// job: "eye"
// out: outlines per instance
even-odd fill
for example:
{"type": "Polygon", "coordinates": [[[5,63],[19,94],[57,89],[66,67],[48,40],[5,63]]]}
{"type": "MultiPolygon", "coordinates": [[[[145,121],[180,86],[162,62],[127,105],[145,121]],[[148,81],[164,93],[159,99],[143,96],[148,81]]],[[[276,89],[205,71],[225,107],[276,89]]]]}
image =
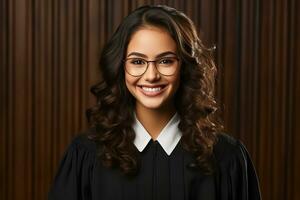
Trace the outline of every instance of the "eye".
{"type": "Polygon", "coordinates": [[[146,62],[142,59],[135,58],[130,60],[130,64],[137,65],[144,65],[146,62]]]}
{"type": "Polygon", "coordinates": [[[175,62],[175,58],[162,58],[159,62],[159,64],[168,64],[166,65],[170,64],[173,64],[175,62]]]}

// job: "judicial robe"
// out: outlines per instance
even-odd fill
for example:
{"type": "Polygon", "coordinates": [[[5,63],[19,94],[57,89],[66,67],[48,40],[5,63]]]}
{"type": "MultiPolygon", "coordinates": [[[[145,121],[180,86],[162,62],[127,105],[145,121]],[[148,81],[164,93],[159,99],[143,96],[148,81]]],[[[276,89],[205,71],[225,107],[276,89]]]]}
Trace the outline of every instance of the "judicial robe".
{"type": "MultiPolygon", "coordinates": [[[[207,175],[198,170],[189,167],[189,163],[193,162],[194,158],[190,153],[183,149],[180,137],[174,137],[173,142],[168,145],[162,141],[173,141],[165,138],[160,140],[145,139],[141,140],[141,134],[140,137],[139,147],[136,143],[137,148],[141,151],[139,155],[140,167],[139,172],[135,177],[131,178],[126,177],[117,169],[111,169],[103,167],[97,156],[97,150],[95,142],[88,139],[87,134],[83,134],[75,138],[68,148],[61,162],[57,173],[49,192],[48,200],[257,200],[261,199],[258,179],[255,170],[245,146],[238,140],[225,134],[221,133],[218,136],[218,142],[214,145],[215,172],[211,175],[207,175]]],[[[174,116],[163,130],[163,136],[171,135],[172,129],[176,123],[169,123],[175,120],[174,116]]],[[[144,130],[135,128],[136,131],[143,132],[144,130]]]]}

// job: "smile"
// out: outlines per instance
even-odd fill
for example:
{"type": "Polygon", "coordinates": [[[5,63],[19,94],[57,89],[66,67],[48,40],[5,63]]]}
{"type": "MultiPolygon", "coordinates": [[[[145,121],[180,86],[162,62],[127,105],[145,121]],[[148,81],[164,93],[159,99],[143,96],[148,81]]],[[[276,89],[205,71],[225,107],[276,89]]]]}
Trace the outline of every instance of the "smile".
{"type": "Polygon", "coordinates": [[[165,89],[166,88],[165,85],[164,86],[152,87],[140,86],[138,87],[141,92],[146,96],[152,97],[160,95],[165,89]]]}
{"type": "Polygon", "coordinates": [[[142,87],[143,90],[150,92],[156,92],[161,90],[162,88],[163,87],[150,88],[146,87],[142,87]]]}

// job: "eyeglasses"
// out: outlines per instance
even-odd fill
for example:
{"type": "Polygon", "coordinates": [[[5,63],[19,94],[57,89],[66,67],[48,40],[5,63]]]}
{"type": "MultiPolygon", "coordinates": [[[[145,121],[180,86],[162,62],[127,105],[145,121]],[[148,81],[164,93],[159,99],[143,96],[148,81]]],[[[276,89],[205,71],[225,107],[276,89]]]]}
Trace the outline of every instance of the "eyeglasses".
{"type": "Polygon", "coordinates": [[[133,76],[140,76],[144,74],[146,72],[150,62],[154,63],[156,68],[159,73],[165,76],[170,76],[174,74],[177,70],[179,66],[179,58],[175,57],[164,57],[157,60],[149,61],[146,60],[141,58],[129,58],[124,60],[125,64],[125,69],[127,73],[133,76]]]}

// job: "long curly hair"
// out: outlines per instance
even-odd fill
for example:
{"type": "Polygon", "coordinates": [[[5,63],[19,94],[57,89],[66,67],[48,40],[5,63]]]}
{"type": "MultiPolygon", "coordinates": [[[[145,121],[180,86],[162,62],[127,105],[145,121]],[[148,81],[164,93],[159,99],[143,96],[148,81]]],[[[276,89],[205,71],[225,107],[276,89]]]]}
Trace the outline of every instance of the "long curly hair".
{"type": "Polygon", "coordinates": [[[165,29],[176,42],[179,56],[182,61],[180,76],[180,85],[175,95],[175,106],[180,118],[180,122],[178,127],[183,134],[181,140],[184,149],[192,153],[195,157],[195,161],[189,166],[201,169],[206,173],[214,172],[211,161],[213,153],[213,147],[217,140],[216,134],[222,127],[218,120],[216,113],[218,106],[214,97],[215,89],[215,79],[217,70],[212,58],[211,50],[205,47],[199,38],[193,22],[183,13],[173,8],[163,5],[149,6],[140,7],[129,14],[122,22],[102,50],[100,61],[100,70],[103,76],[102,81],[92,87],[91,91],[97,99],[97,104],[87,110],[86,114],[91,127],[94,127],[97,132],[90,137],[98,144],[99,156],[104,166],[112,168],[118,168],[126,175],[133,175],[137,173],[139,168],[138,152],[133,143],[135,137],[135,133],[132,126],[134,119],[135,99],[126,87],[125,82],[125,74],[123,66],[123,61],[127,47],[133,33],[143,26],[153,26],[165,29]]]}

